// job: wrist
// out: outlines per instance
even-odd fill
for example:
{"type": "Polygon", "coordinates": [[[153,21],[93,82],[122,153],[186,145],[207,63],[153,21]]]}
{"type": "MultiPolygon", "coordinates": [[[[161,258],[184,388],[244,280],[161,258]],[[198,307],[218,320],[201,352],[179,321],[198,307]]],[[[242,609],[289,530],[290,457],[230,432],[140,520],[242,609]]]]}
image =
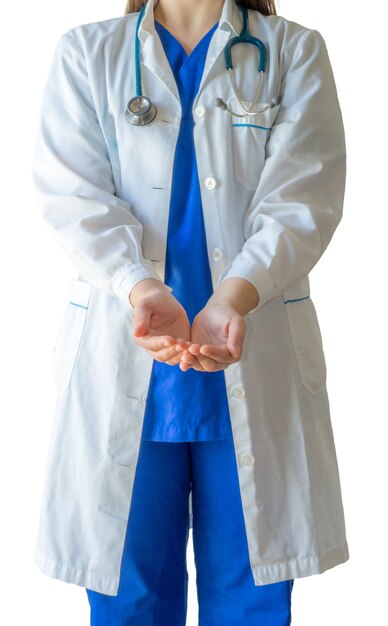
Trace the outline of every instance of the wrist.
{"type": "Polygon", "coordinates": [[[149,295],[162,293],[163,294],[168,294],[171,292],[170,288],[161,281],[153,278],[147,278],[140,281],[134,285],[128,296],[129,302],[134,308],[140,300],[149,295]]]}
{"type": "Polygon", "coordinates": [[[240,315],[244,316],[257,306],[259,301],[259,295],[255,286],[248,280],[238,277],[233,277],[226,279],[220,284],[212,295],[207,304],[225,304],[234,308],[240,315]]]}

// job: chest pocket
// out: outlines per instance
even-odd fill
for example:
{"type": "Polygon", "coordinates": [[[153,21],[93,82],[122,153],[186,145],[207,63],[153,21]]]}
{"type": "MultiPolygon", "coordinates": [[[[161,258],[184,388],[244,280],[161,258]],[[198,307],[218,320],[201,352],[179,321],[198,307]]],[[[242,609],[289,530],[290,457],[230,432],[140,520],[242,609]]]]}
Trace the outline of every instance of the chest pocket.
{"type": "MultiPolygon", "coordinates": [[[[256,190],[265,161],[265,148],[271,129],[280,106],[280,103],[260,113],[239,117],[231,115],[235,173],[237,180],[245,187],[250,190],[256,190]]],[[[231,99],[229,105],[230,109],[240,113],[242,110],[236,99],[231,99]]],[[[242,103],[248,110],[251,105],[251,102],[242,100],[242,103]]],[[[264,107],[266,103],[256,103],[255,108],[259,109],[264,107]]]]}
{"type": "Polygon", "coordinates": [[[69,386],[86,320],[92,287],[90,283],[82,281],[78,279],[72,279],[69,288],[69,298],[58,332],[54,350],[53,373],[59,391],[65,391],[69,386]]]}

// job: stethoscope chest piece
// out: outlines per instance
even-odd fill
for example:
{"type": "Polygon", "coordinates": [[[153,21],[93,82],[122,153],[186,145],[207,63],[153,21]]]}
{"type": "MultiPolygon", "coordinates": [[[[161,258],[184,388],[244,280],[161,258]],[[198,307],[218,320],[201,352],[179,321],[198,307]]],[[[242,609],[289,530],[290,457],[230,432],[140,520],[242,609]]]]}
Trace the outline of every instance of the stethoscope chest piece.
{"type": "Polygon", "coordinates": [[[130,99],[127,104],[125,115],[127,121],[134,125],[141,126],[145,125],[153,121],[157,113],[156,107],[149,98],[143,95],[137,95],[130,99]]]}

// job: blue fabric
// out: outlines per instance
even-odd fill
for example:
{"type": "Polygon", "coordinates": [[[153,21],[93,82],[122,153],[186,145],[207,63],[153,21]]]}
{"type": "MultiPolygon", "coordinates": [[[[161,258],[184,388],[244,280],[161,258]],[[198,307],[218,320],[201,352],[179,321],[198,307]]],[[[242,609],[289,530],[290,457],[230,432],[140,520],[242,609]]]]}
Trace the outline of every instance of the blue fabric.
{"type": "Polygon", "coordinates": [[[125,540],[118,594],[111,596],[86,589],[90,606],[90,626],[144,626],[154,624],[161,626],[185,626],[187,614],[188,573],[186,566],[186,551],[189,533],[189,494],[192,489],[193,521],[193,544],[195,560],[199,626],[289,626],[291,622],[291,596],[294,579],[259,586],[255,586],[250,564],[233,440],[172,443],[141,441],[125,540]]]}
{"type": "MultiPolygon", "coordinates": [[[[167,29],[155,20],[155,27],[159,35],[178,87],[182,109],[182,116],[174,159],[166,254],[165,281],[172,289],[172,293],[185,309],[191,325],[195,316],[206,304],[213,292],[207,249],[193,134],[192,104],[200,84],[209,43],[218,23],[213,26],[188,56],[183,47],[167,29]]],[[[199,372],[191,368],[183,373],[178,364],[173,366],[154,360],[147,397],[142,434],[142,440],[178,442],[233,438],[226,391],[224,371],[212,372],[199,372]]]]}

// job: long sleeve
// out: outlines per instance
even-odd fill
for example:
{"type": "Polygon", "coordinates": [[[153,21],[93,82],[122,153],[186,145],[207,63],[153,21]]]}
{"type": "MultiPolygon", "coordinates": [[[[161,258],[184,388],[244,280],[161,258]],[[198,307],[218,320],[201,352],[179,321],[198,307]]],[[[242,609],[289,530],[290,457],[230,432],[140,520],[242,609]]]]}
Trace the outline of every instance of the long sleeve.
{"type": "Polygon", "coordinates": [[[327,247],[342,216],[346,174],[346,153],[344,127],[332,70],[325,42],[319,31],[309,29],[302,34],[295,48],[291,61],[282,78],[280,95],[281,104],[266,146],[266,159],[256,191],[244,217],[244,246],[220,277],[219,284],[231,276],[248,279],[257,289],[260,299],[255,311],[311,271],[327,247]]]}
{"type": "Polygon", "coordinates": [[[55,49],[42,99],[35,152],[33,160],[32,175],[44,219],[79,272],[95,286],[129,303],[128,296],[135,284],[145,278],[160,279],[151,262],[143,257],[141,244],[143,231],[143,226],[133,215],[130,204],[115,195],[115,188],[109,154],[93,101],[88,79],[85,57],[71,30],[61,36],[55,49]]]}

